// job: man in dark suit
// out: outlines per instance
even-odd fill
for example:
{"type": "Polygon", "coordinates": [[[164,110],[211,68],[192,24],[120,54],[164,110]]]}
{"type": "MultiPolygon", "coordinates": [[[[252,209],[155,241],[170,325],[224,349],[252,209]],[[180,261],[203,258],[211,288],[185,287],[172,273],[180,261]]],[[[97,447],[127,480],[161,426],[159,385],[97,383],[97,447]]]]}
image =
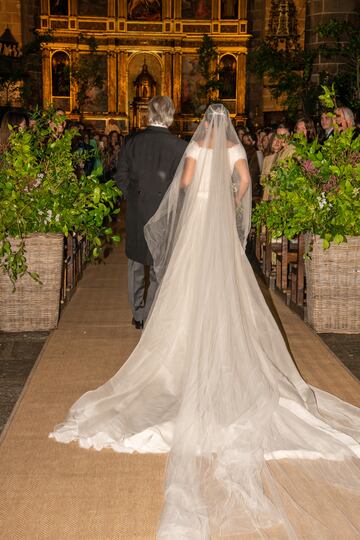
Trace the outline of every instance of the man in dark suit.
{"type": "Polygon", "coordinates": [[[322,131],[319,136],[319,140],[322,145],[327,139],[328,139],[333,136],[334,132],[334,118],[326,113],[326,111],[323,111],[321,115],[321,119],[320,120],[322,131]]]}
{"type": "Polygon", "coordinates": [[[172,100],[166,96],[156,96],[149,101],[148,120],[148,126],[145,130],[130,137],[120,152],[116,173],[114,177],[127,200],[126,221],[126,254],[128,258],[128,286],[129,300],[133,315],[132,322],[136,328],[141,329],[146,319],[153,301],[157,287],[156,277],[152,266],[153,262],[144,237],[144,226],[157,210],[173,178],[186,146],[186,142],[171,134],[167,128],[173,123],[175,110],[172,100]],[[145,267],[149,267],[149,283],[145,294],[145,267]]]}

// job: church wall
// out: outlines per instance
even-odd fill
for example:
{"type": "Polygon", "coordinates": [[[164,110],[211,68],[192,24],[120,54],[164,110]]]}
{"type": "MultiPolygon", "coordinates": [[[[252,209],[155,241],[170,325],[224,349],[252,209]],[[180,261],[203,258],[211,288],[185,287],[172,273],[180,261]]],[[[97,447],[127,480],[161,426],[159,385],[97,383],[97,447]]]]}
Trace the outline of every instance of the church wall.
{"type": "MultiPolygon", "coordinates": [[[[23,47],[34,39],[34,30],[39,26],[40,4],[40,0],[1,0],[0,5],[0,36],[4,31],[8,27],[12,35],[18,43],[18,49],[20,54],[23,47]]],[[[18,85],[13,87],[8,97],[5,92],[0,92],[0,106],[9,106],[20,107],[22,104],[20,96],[20,86],[18,85]]],[[[41,88],[40,73],[33,69],[30,75],[33,80],[37,82],[37,87],[41,96],[41,88]]]]}
{"type": "MultiPolygon", "coordinates": [[[[328,23],[332,19],[349,21],[354,22],[356,19],[359,20],[359,4],[357,0],[341,0],[341,2],[334,0],[307,0],[306,35],[306,43],[308,47],[319,46],[324,42],[324,38],[320,38],[316,32],[316,28],[320,25],[328,23]]],[[[334,56],[331,58],[325,58],[318,55],[314,63],[314,72],[313,79],[319,82],[319,74],[324,70],[333,74],[337,74],[342,60],[334,56]]]]}
{"type": "Polygon", "coordinates": [[[21,8],[21,4],[20,0],[2,0],[0,3],[0,19],[1,23],[0,28],[0,36],[8,25],[10,29],[12,34],[19,44],[19,49],[22,45],[22,31],[21,8]]]}

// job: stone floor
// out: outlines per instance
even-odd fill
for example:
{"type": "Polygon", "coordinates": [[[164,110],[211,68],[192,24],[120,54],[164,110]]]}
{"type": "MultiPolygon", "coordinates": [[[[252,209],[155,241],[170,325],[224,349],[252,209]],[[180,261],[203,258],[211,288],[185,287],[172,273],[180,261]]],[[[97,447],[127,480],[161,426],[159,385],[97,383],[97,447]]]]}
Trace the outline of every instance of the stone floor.
{"type": "Polygon", "coordinates": [[[0,432],[2,431],[17,401],[29,375],[42,348],[49,334],[48,332],[5,333],[0,331],[0,432]]]}
{"type": "Polygon", "coordinates": [[[360,334],[341,334],[323,333],[319,335],[336,356],[340,359],[351,372],[360,380],[360,334]]]}

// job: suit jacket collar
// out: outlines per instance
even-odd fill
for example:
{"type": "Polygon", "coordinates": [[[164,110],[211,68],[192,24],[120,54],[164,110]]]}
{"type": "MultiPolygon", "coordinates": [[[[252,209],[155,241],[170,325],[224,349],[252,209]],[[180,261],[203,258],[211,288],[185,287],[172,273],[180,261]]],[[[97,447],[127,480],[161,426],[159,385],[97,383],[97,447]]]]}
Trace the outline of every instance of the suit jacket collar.
{"type": "Polygon", "coordinates": [[[169,129],[165,127],[157,126],[149,126],[146,128],[146,132],[148,130],[156,132],[169,132],[169,129]]]}

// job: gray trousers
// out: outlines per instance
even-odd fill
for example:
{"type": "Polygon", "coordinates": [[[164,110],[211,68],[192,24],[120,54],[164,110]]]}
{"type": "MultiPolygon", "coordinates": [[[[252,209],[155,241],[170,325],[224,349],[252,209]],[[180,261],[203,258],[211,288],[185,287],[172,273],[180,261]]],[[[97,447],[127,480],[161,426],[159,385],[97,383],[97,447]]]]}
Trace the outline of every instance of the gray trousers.
{"type": "Polygon", "coordinates": [[[158,285],[153,267],[147,267],[140,263],[139,262],[128,259],[128,297],[133,316],[136,321],[145,321],[148,315],[155,296],[158,285]]]}

